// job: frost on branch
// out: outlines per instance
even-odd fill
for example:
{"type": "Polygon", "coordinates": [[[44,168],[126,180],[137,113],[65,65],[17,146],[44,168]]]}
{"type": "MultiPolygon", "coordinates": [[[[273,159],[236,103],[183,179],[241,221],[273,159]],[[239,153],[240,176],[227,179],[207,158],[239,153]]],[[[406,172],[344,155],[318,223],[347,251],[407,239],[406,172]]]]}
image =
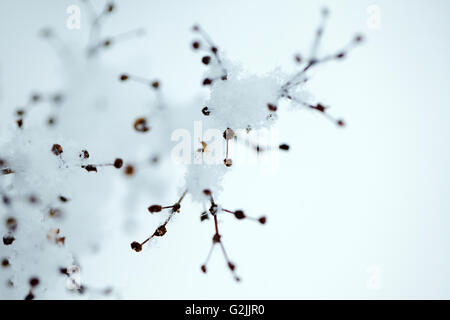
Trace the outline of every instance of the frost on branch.
{"type": "MultiPolygon", "coordinates": [[[[189,193],[193,201],[202,202],[205,195],[210,199],[210,212],[203,212],[201,216],[202,221],[213,217],[215,228],[212,246],[205,263],[200,269],[206,273],[208,261],[214,248],[219,245],[229,268],[236,280],[240,279],[235,272],[235,266],[230,260],[224,247],[218,225],[217,214],[223,212],[232,214],[238,219],[249,219],[242,210],[231,211],[220,207],[215,203],[212,194],[219,195],[222,190],[222,179],[226,172],[232,168],[233,162],[229,155],[229,146],[231,141],[242,141],[251,130],[271,127],[277,121],[277,113],[283,100],[321,114],[339,127],[344,127],[344,120],[329,115],[328,106],[314,100],[312,96],[306,89],[305,85],[309,80],[310,71],[327,62],[344,59],[352,48],[362,41],[362,36],[358,35],[343,48],[332,54],[319,57],[318,52],[328,14],[325,8],[322,12],[322,20],[317,30],[310,55],[303,59],[298,53],[294,59],[300,70],[291,74],[286,74],[278,70],[262,75],[248,74],[240,65],[226,59],[219,48],[201,26],[195,25],[192,29],[197,38],[192,42],[192,49],[201,53],[201,62],[207,69],[201,85],[210,89],[208,97],[199,109],[203,117],[202,125],[204,130],[219,130],[224,133],[220,143],[225,151],[222,164],[214,161],[209,141],[202,139],[194,142],[199,146],[191,150],[190,159],[194,159],[193,163],[188,161],[183,189],[189,193]],[[201,158],[200,163],[194,160],[201,158]]],[[[159,227],[144,243],[134,242],[130,245],[136,251],[142,251],[142,245],[159,234],[165,235],[165,227],[171,216],[163,223],[164,233],[159,232],[159,227]]],[[[272,151],[275,147],[262,147],[258,145],[251,145],[252,149],[258,153],[272,151]]],[[[283,143],[278,146],[279,150],[288,151],[290,145],[283,143]]],[[[150,206],[150,212],[161,211],[161,206],[150,206]]],[[[148,84],[151,80],[133,77],[137,81],[148,84]]],[[[130,76],[123,74],[120,79],[125,82],[130,76]]],[[[263,224],[267,221],[262,217],[256,220],[263,224]]],[[[141,120],[147,128],[147,121],[141,120]]]]}

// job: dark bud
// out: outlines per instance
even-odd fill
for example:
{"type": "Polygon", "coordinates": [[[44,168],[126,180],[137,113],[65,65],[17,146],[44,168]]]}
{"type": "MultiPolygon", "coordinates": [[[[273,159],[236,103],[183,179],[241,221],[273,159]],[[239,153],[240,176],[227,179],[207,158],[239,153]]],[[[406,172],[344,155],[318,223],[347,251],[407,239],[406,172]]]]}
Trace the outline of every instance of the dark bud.
{"type": "Polygon", "coordinates": [[[343,120],[338,120],[337,123],[338,126],[343,127],[345,126],[345,124],[343,120]]]}
{"type": "Polygon", "coordinates": [[[106,8],[106,12],[111,13],[113,10],[114,12],[115,5],[114,7],[114,3],[109,3],[106,8]]]}
{"type": "Polygon", "coordinates": [[[211,57],[209,56],[204,56],[202,59],[202,63],[206,65],[208,65],[210,63],[211,59],[211,57]]]}
{"type": "Polygon", "coordinates": [[[68,269],[64,267],[61,267],[60,269],[59,267],[59,271],[60,273],[68,276],[69,274],[68,269]]]}
{"type": "Polygon", "coordinates": [[[88,159],[89,157],[89,152],[86,150],[82,150],[80,154],[79,155],[80,158],[83,159],[88,159]]]}
{"type": "Polygon", "coordinates": [[[1,263],[2,267],[6,268],[10,266],[9,260],[7,258],[3,258],[1,263]]]}
{"type": "Polygon", "coordinates": [[[9,197],[5,195],[3,195],[2,198],[3,203],[7,206],[10,205],[11,201],[9,197]]]}
{"type": "Polygon", "coordinates": [[[213,243],[219,243],[221,240],[221,235],[220,235],[216,233],[213,237],[213,243]]]}
{"type": "Polygon", "coordinates": [[[202,84],[205,86],[213,84],[211,83],[214,81],[208,78],[205,78],[202,84]]]}
{"type": "Polygon", "coordinates": [[[267,106],[269,110],[270,111],[274,112],[277,111],[277,106],[269,103],[268,105],[267,103],[267,106]]]}
{"type": "Polygon", "coordinates": [[[224,163],[226,167],[231,167],[232,165],[232,159],[228,158],[226,159],[224,159],[224,163]]]}
{"type": "Polygon", "coordinates": [[[28,200],[31,204],[35,204],[39,202],[38,198],[34,195],[30,195],[28,198],[28,200]]]}
{"type": "Polygon", "coordinates": [[[212,53],[217,54],[218,50],[217,47],[211,47],[211,51],[212,53]]]}
{"type": "Polygon", "coordinates": [[[21,116],[23,116],[25,114],[25,110],[21,109],[17,109],[19,110],[16,110],[16,115],[21,116]]]}
{"type": "Polygon", "coordinates": [[[362,42],[364,39],[365,38],[361,35],[357,35],[356,37],[355,35],[354,41],[358,43],[362,42]]]}
{"type": "Polygon", "coordinates": [[[160,85],[161,84],[157,81],[153,81],[151,84],[154,89],[158,89],[160,85]]]}
{"type": "Polygon", "coordinates": [[[196,41],[195,40],[192,44],[193,49],[197,50],[198,49],[200,48],[200,42],[196,41]]]}
{"type": "Polygon", "coordinates": [[[28,300],[33,300],[35,297],[31,291],[30,291],[26,297],[23,299],[28,300]]]}
{"type": "Polygon", "coordinates": [[[153,205],[149,207],[148,206],[148,211],[151,213],[160,212],[162,210],[162,206],[158,205],[153,205]]]}
{"type": "Polygon", "coordinates": [[[338,59],[341,59],[345,57],[345,53],[343,52],[339,53],[336,55],[337,60],[338,59]]]}
{"type": "Polygon", "coordinates": [[[52,147],[51,151],[57,156],[58,156],[63,153],[63,148],[58,144],[54,144],[52,147]]]}
{"type": "Polygon", "coordinates": [[[302,59],[300,55],[298,54],[294,56],[294,58],[297,63],[301,63],[302,61],[302,59]]]}
{"type": "Polygon", "coordinates": [[[205,211],[206,212],[202,212],[202,214],[200,216],[200,221],[202,222],[209,219],[207,212],[205,211]]]}
{"type": "Polygon", "coordinates": [[[12,236],[8,235],[7,236],[3,236],[3,241],[4,245],[11,245],[15,240],[16,239],[12,236]]]}
{"type": "Polygon", "coordinates": [[[207,271],[206,266],[204,265],[201,266],[201,271],[204,273],[208,272],[207,271]]]}
{"type": "Polygon", "coordinates": [[[56,104],[60,104],[63,100],[63,95],[61,94],[54,94],[52,98],[53,103],[56,104]]]}
{"type": "Polygon", "coordinates": [[[56,121],[57,120],[53,117],[49,117],[47,120],[47,124],[50,126],[54,125],[56,121]]]}
{"type": "Polygon", "coordinates": [[[265,224],[267,220],[265,216],[261,217],[257,220],[262,224],[265,224]]]}
{"type": "Polygon", "coordinates": [[[319,103],[317,105],[313,107],[315,109],[319,111],[320,112],[325,112],[326,108],[326,107],[319,103]]]}
{"type": "Polygon", "coordinates": [[[211,191],[208,189],[204,189],[203,192],[205,195],[210,196],[211,195],[211,191]]]}
{"type": "Polygon", "coordinates": [[[111,41],[109,38],[107,41],[106,39],[103,43],[104,48],[105,47],[109,47],[111,45],[111,41]]]}
{"type": "Polygon", "coordinates": [[[203,114],[203,115],[208,116],[209,116],[211,112],[209,110],[207,106],[206,106],[201,110],[203,114]]]}
{"type": "Polygon", "coordinates": [[[10,232],[12,232],[16,230],[17,228],[17,220],[15,218],[11,217],[10,217],[6,219],[6,226],[10,232]]]}
{"type": "Polygon", "coordinates": [[[149,131],[150,128],[147,126],[147,122],[146,119],[141,117],[141,118],[136,119],[134,123],[134,129],[139,132],[145,132],[149,131]]]}
{"type": "Polygon", "coordinates": [[[35,287],[38,286],[40,281],[39,280],[37,277],[34,277],[30,279],[29,282],[29,283],[31,287],[35,287]]]}
{"type": "Polygon", "coordinates": [[[6,162],[4,161],[6,160],[0,159],[0,167],[1,167],[5,166],[6,162]]]}
{"type": "Polygon", "coordinates": [[[40,101],[41,100],[41,96],[38,94],[33,94],[31,97],[31,101],[34,103],[36,103],[40,101]]]}
{"type": "Polygon", "coordinates": [[[240,282],[241,280],[242,279],[236,276],[235,278],[234,278],[236,282],[240,282]]]}
{"type": "Polygon", "coordinates": [[[280,150],[288,151],[290,148],[290,146],[286,144],[280,144],[279,147],[280,150]]]}
{"type": "Polygon", "coordinates": [[[125,175],[130,176],[132,176],[133,175],[135,170],[133,166],[131,165],[127,165],[124,170],[125,174],[125,175]]]}
{"type": "Polygon", "coordinates": [[[154,236],[160,237],[164,236],[167,231],[165,226],[164,225],[160,225],[162,226],[158,227],[154,233],[154,236]]]}
{"type": "Polygon", "coordinates": [[[221,78],[221,80],[225,81],[226,80],[228,79],[227,75],[223,75],[221,78]]]}
{"type": "Polygon", "coordinates": [[[133,250],[137,252],[141,252],[142,250],[142,245],[139,243],[135,241],[130,244],[132,245],[130,245],[133,250]]]}
{"type": "Polygon", "coordinates": [[[224,131],[223,135],[224,139],[229,140],[234,138],[235,137],[235,133],[232,129],[228,128],[224,131]]]}
{"type": "Polygon", "coordinates": [[[119,78],[121,82],[122,81],[125,81],[129,79],[129,76],[126,74],[121,74],[119,78]]]}
{"type": "Polygon", "coordinates": [[[97,170],[96,166],[92,165],[85,165],[87,166],[82,166],[82,169],[83,167],[86,171],[91,172],[97,172],[97,170]]]}
{"type": "Polygon", "coordinates": [[[234,216],[238,219],[244,219],[245,217],[245,215],[243,211],[241,210],[237,210],[234,212],[234,216]]]}
{"type": "Polygon", "coordinates": [[[50,208],[49,211],[49,216],[53,218],[60,218],[62,215],[62,211],[60,209],[54,208],[50,208]]]}
{"type": "Polygon", "coordinates": [[[192,30],[196,32],[199,31],[199,26],[198,25],[194,25],[192,28],[192,30]]]}
{"type": "Polygon", "coordinates": [[[23,119],[19,119],[17,120],[16,121],[16,122],[19,128],[21,128],[23,125],[23,119]]]}
{"type": "Polygon", "coordinates": [[[121,168],[123,164],[123,160],[119,158],[115,159],[114,164],[114,166],[116,169],[120,169],[121,168]]]}
{"type": "Polygon", "coordinates": [[[231,271],[234,271],[235,269],[235,265],[233,263],[229,262],[228,261],[228,266],[231,271]]]}

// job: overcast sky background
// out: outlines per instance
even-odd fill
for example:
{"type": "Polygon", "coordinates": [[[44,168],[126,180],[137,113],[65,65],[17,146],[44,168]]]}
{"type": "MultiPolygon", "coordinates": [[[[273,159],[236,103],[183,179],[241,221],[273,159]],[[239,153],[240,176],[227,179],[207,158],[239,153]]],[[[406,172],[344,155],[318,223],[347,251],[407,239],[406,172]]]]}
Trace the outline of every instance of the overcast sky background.
{"type": "MultiPolygon", "coordinates": [[[[340,130],[318,115],[304,111],[290,112],[282,109],[277,127],[282,140],[290,144],[292,151],[280,155],[278,171],[274,174],[261,174],[257,167],[238,167],[227,176],[221,202],[233,208],[243,208],[250,213],[268,215],[266,227],[226,218],[222,224],[225,244],[243,279],[239,285],[233,282],[219,252],[215,252],[208,275],[201,274],[200,268],[209,248],[212,226],[199,224],[197,207],[187,203],[184,211],[170,227],[170,235],[161,239],[156,247],[137,254],[129,249],[129,242],[140,238],[145,229],[145,219],[136,236],[123,233],[118,225],[111,224],[111,237],[100,255],[82,257],[82,278],[97,287],[112,283],[125,298],[408,298],[450,298],[450,217],[449,157],[450,119],[449,1],[431,1],[155,1],[118,1],[118,10],[105,26],[106,34],[116,34],[138,27],[148,30],[145,37],[116,46],[102,57],[104,64],[118,74],[124,71],[161,79],[167,99],[180,104],[206,93],[200,85],[203,68],[189,46],[193,38],[189,28],[195,23],[201,24],[231,59],[239,61],[251,72],[264,73],[279,67],[287,71],[296,70],[292,57],[295,52],[308,52],[319,18],[320,8],[325,4],[332,10],[323,41],[323,53],[335,52],[357,32],[364,33],[368,41],[351,53],[345,61],[320,67],[311,82],[310,89],[321,101],[332,106],[331,114],[344,117],[349,126],[340,130]],[[369,29],[367,7],[375,4],[380,10],[380,29],[369,29]]],[[[1,107],[10,112],[32,91],[58,88],[63,78],[63,67],[49,46],[36,36],[42,26],[53,26],[67,43],[83,43],[88,30],[84,5],[76,0],[2,1],[0,5],[0,78],[1,107]],[[68,30],[66,8],[72,4],[80,5],[82,17],[81,30],[68,30]]],[[[111,203],[111,208],[119,210],[120,204],[111,203]]],[[[149,97],[137,97],[145,103],[149,97]]]]}

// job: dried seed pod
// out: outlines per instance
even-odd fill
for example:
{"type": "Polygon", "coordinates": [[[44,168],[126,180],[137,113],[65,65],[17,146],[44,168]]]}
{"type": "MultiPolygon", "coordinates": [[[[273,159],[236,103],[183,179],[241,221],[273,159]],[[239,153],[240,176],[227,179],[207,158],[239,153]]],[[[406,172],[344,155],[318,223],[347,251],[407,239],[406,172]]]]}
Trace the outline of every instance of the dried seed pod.
{"type": "Polygon", "coordinates": [[[269,110],[270,111],[274,112],[277,111],[277,106],[270,103],[268,103],[267,106],[269,110]]]}
{"type": "Polygon", "coordinates": [[[234,215],[237,219],[244,219],[246,217],[243,211],[241,210],[237,210],[233,213],[234,215]]]}
{"type": "Polygon", "coordinates": [[[130,245],[133,250],[137,252],[141,252],[142,250],[142,245],[139,243],[135,241],[130,244],[132,245],[130,245]]]}
{"type": "Polygon", "coordinates": [[[204,79],[202,84],[205,86],[210,85],[212,84],[213,80],[209,78],[206,78],[204,79]]]}
{"type": "Polygon", "coordinates": [[[86,150],[82,150],[80,154],[79,155],[80,158],[83,159],[88,159],[89,157],[90,156],[88,151],[86,150]]]}
{"type": "Polygon", "coordinates": [[[203,57],[202,58],[202,63],[206,65],[208,65],[210,62],[211,61],[211,57],[209,56],[205,56],[203,57]]]}
{"type": "Polygon", "coordinates": [[[160,212],[162,210],[162,206],[160,205],[153,205],[148,207],[148,211],[151,213],[160,212]]]}
{"type": "Polygon", "coordinates": [[[257,220],[262,224],[265,224],[267,220],[265,216],[261,217],[257,220]]]}
{"type": "Polygon", "coordinates": [[[61,155],[63,153],[63,149],[62,146],[58,144],[54,144],[51,149],[52,152],[57,156],[61,155]]]}
{"type": "Polygon", "coordinates": [[[91,172],[97,172],[97,167],[94,165],[85,165],[87,166],[82,166],[82,169],[83,167],[86,171],[91,172]]]}
{"type": "Polygon", "coordinates": [[[10,235],[5,235],[7,236],[3,236],[3,244],[6,245],[11,245],[15,240],[15,238],[14,237],[10,235]]]}
{"type": "Polygon", "coordinates": [[[165,235],[167,231],[165,226],[163,225],[162,225],[156,229],[154,233],[154,236],[161,237],[165,235]]]}
{"type": "Polygon", "coordinates": [[[39,285],[40,282],[38,278],[36,277],[32,277],[29,281],[30,286],[33,288],[39,285]]]}
{"type": "Polygon", "coordinates": [[[226,158],[225,160],[224,158],[224,163],[226,167],[231,167],[232,165],[232,159],[228,158],[226,158]]]}
{"type": "Polygon", "coordinates": [[[113,164],[116,169],[120,169],[121,168],[123,164],[123,160],[119,158],[116,158],[114,162],[114,164],[113,164]]]}
{"type": "Polygon", "coordinates": [[[223,135],[224,139],[229,140],[233,139],[235,137],[235,133],[232,129],[228,128],[224,131],[223,135]]]}
{"type": "Polygon", "coordinates": [[[134,129],[139,132],[145,132],[149,131],[150,128],[147,125],[147,121],[145,118],[141,117],[141,118],[136,119],[134,123],[134,129]]]}
{"type": "Polygon", "coordinates": [[[125,81],[129,79],[129,75],[125,74],[121,74],[119,78],[121,82],[122,81],[125,81]]]}
{"type": "Polygon", "coordinates": [[[5,223],[7,228],[10,232],[14,232],[17,228],[17,221],[14,217],[10,217],[8,218],[7,218],[5,223]]]}
{"type": "Polygon", "coordinates": [[[130,176],[132,176],[133,175],[135,171],[134,166],[130,165],[126,165],[124,169],[125,175],[130,176]]]}
{"type": "Polygon", "coordinates": [[[194,41],[193,43],[192,41],[192,46],[194,50],[196,50],[200,48],[200,42],[198,41],[194,41]]]}
{"type": "Polygon", "coordinates": [[[203,115],[208,116],[209,116],[211,112],[209,110],[207,106],[206,106],[201,110],[203,114],[203,115]]]}

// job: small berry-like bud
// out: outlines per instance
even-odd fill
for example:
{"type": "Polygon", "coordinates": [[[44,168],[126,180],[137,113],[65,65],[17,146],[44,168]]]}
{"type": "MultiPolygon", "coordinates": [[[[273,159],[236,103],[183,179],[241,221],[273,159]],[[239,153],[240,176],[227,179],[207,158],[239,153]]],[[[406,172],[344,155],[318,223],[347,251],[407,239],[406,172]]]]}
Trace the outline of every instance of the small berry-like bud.
{"type": "Polygon", "coordinates": [[[268,109],[273,112],[277,111],[277,106],[269,103],[270,104],[267,104],[268,109]]]}
{"type": "Polygon", "coordinates": [[[115,159],[114,164],[114,166],[116,169],[120,169],[121,168],[123,164],[123,160],[119,158],[115,159]]]}
{"type": "Polygon", "coordinates": [[[82,169],[83,167],[86,171],[91,172],[97,172],[97,170],[96,166],[92,165],[85,165],[87,166],[82,166],[82,169]]]}
{"type": "Polygon", "coordinates": [[[209,56],[204,56],[202,59],[202,63],[206,65],[208,65],[210,63],[211,59],[211,57],[209,56]]]}
{"type": "Polygon", "coordinates": [[[220,235],[216,233],[213,237],[213,243],[219,243],[221,240],[221,235],[220,235]]]}
{"type": "Polygon", "coordinates": [[[135,241],[133,242],[132,242],[130,246],[131,246],[131,247],[134,251],[138,252],[142,251],[142,245],[139,243],[135,241]]]}
{"type": "Polygon", "coordinates": [[[153,81],[151,84],[154,89],[158,89],[160,85],[161,84],[157,81],[153,81]]]}
{"type": "Polygon", "coordinates": [[[3,236],[3,244],[6,245],[11,245],[15,240],[16,239],[12,236],[8,235],[7,236],[3,236]]]}
{"type": "Polygon", "coordinates": [[[209,189],[205,189],[204,188],[203,193],[208,196],[211,195],[211,191],[209,189]]]}
{"type": "Polygon", "coordinates": [[[54,144],[52,147],[51,151],[57,156],[63,153],[63,148],[58,144],[54,144]]]}
{"type": "Polygon", "coordinates": [[[34,277],[30,279],[29,282],[29,283],[31,287],[35,287],[38,286],[40,281],[39,280],[37,277],[34,277]]]}
{"type": "Polygon", "coordinates": [[[147,122],[145,118],[141,117],[141,118],[136,119],[134,123],[134,129],[139,132],[145,132],[149,131],[150,128],[147,126],[147,122]]]}
{"type": "Polygon", "coordinates": [[[79,155],[80,158],[83,159],[88,159],[89,157],[89,152],[86,150],[82,150],[80,154],[79,155]]]}
{"type": "Polygon", "coordinates": [[[200,42],[196,41],[195,40],[192,44],[193,49],[197,50],[198,49],[200,48],[200,42]]]}
{"type": "Polygon", "coordinates": [[[204,86],[211,85],[213,81],[211,79],[207,78],[205,78],[203,82],[203,84],[204,86]]]}
{"type": "Polygon", "coordinates": [[[290,146],[286,144],[280,144],[279,147],[279,149],[286,151],[288,151],[290,148],[290,146]]]}
{"type": "Polygon", "coordinates": [[[2,261],[1,265],[5,268],[10,266],[9,260],[7,258],[3,258],[2,261]]]}
{"type": "Polygon", "coordinates": [[[345,53],[343,52],[339,53],[336,55],[337,60],[338,59],[341,59],[345,57],[345,53]]]}
{"type": "Polygon", "coordinates": [[[148,206],[148,211],[151,213],[160,212],[162,210],[162,206],[158,205],[153,205],[149,207],[148,206]]]}
{"type": "Polygon", "coordinates": [[[212,53],[217,54],[218,50],[217,47],[211,47],[211,52],[214,52],[212,53]]]}
{"type": "Polygon", "coordinates": [[[233,263],[229,262],[228,261],[228,266],[230,270],[234,271],[235,269],[235,265],[233,263]]]}
{"type": "Polygon", "coordinates": [[[164,236],[167,231],[165,226],[164,225],[160,225],[162,226],[158,227],[154,233],[154,236],[160,237],[164,236]]]}
{"type": "Polygon", "coordinates": [[[131,176],[133,175],[135,170],[134,168],[135,167],[131,165],[127,165],[124,170],[124,171],[127,176],[131,176]]]}
{"type": "Polygon", "coordinates": [[[234,212],[234,216],[238,219],[244,219],[245,217],[245,215],[243,211],[241,210],[237,210],[234,212]]]}
{"type": "Polygon", "coordinates": [[[235,133],[232,129],[228,128],[224,131],[223,135],[224,139],[229,140],[234,138],[235,137],[235,133]]]}
{"type": "Polygon", "coordinates": [[[210,115],[210,112],[207,106],[205,106],[202,110],[203,115],[208,116],[210,115]]]}
{"type": "Polygon", "coordinates": [[[345,126],[345,124],[343,120],[338,120],[337,123],[338,126],[343,127],[345,126]]]}
{"type": "Polygon", "coordinates": [[[267,220],[265,216],[261,217],[257,220],[262,224],[265,224],[267,220]]]}
{"type": "Polygon", "coordinates": [[[201,271],[204,273],[208,272],[207,271],[206,266],[204,265],[201,266],[201,271]]]}
{"type": "Polygon", "coordinates": [[[125,81],[129,79],[129,76],[126,74],[121,74],[119,78],[121,82],[122,81],[125,81]]]}

